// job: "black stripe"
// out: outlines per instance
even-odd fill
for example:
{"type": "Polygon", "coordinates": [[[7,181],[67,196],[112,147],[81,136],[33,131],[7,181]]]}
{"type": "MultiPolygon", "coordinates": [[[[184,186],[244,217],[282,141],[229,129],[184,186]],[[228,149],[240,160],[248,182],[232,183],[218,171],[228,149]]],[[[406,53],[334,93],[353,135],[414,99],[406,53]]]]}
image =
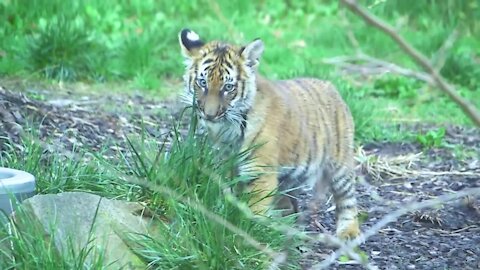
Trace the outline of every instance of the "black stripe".
{"type": "Polygon", "coordinates": [[[289,181],[292,177],[293,173],[295,172],[295,168],[291,169],[289,169],[285,172],[281,172],[278,176],[278,179],[279,185],[285,185],[285,183],[289,182],[289,181]]]}
{"type": "Polygon", "coordinates": [[[340,138],[340,126],[338,120],[337,122],[338,116],[338,112],[337,108],[332,108],[334,111],[334,116],[332,120],[334,121],[335,129],[335,133],[336,131],[335,137],[337,138],[336,143],[336,147],[337,157],[338,159],[341,155],[341,144],[342,138],[340,138]]]}
{"type": "Polygon", "coordinates": [[[241,69],[237,69],[238,73],[237,71],[237,76],[236,80],[237,84],[241,81],[241,69]]]}
{"type": "Polygon", "coordinates": [[[296,187],[304,183],[308,178],[308,174],[309,166],[305,166],[301,172],[300,175],[296,176],[296,179],[292,179],[293,181],[291,182],[295,183],[295,185],[296,187]]]}
{"type": "Polygon", "coordinates": [[[352,203],[354,204],[346,205],[336,205],[336,211],[341,212],[342,210],[346,210],[355,208],[356,207],[356,203],[352,203]]]}
{"type": "Polygon", "coordinates": [[[307,161],[306,163],[306,167],[309,167],[312,162],[313,156],[312,151],[308,151],[307,161]]]}
{"type": "Polygon", "coordinates": [[[242,143],[243,142],[245,133],[245,128],[246,130],[247,124],[248,114],[249,110],[244,111],[246,112],[242,112],[241,117],[242,115],[242,121],[240,127],[241,131],[241,135],[240,139],[242,143]]]}
{"type": "Polygon", "coordinates": [[[305,183],[308,178],[307,176],[308,171],[308,167],[303,168],[303,169],[299,175],[298,174],[295,179],[293,175],[297,172],[298,167],[295,168],[285,170],[279,174],[277,178],[279,184],[279,188],[282,192],[283,191],[295,188],[299,188],[303,183],[305,183]]]}
{"type": "Polygon", "coordinates": [[[300,140],[297,140],[292,150],[295,154],[294,163],[297,164],[299,163],[300,154],[298,150],[299,144],[300,144],[300,140]]]}
{"type": "Polygon", "coordinates": [[[240,91],[240,95],[242,99],[245,99],[245,82],[242,81],[240,91]]]}
{"type": "Polygon", "coordinates": [[[353,196],[354,195],[350,193],[353,193],[353,186],[347,179],[347,181],[345,184],[345,185],[337,189],[333,189],[332,187],[333,194],[334,192],[334,198],[335,196],[337,200],[340,199],[348,198],[353,196]],[[349,185],[348,187],[344,187],[347,185],[349,185]],[[350,196],[347,196],[348,195],[350,196]]]}
{"type": "Polygon", "coordinates": [[[203,63],[202,65],[205,65],[213,62],[213,59],[209,58],[210,59],[206,59],[203,63]]]}
{"type": "Polygon", "coordinates": [[[226,69],[224,69],[223,73],[228,75],[228,77],[232,77],[230,75],[230,70],[226,69]]]}
{"type": "MultiPolygon", "coordinates": [[[[231,100],[235,99],[238,93],[238,91],[234,91],[234,95],[233,96],[230,100],[231,100]]],[[[223,91],[220,91],[219,94],[223,94],[223,91]]]]}
{"type": "Polygon", "coordinates": [[[233,69],[233,67],[231,63],[229,62],[231,61],[225,61],[225,64],[229,69],[233,69]]]}
{"type": "MultiPolygon", "coordinates": [[[[240,93],[241,91],[241,98],[244,99],[245,99],[246,96],[245,91],[245,81],[241,80],[241,72],[239,72],[237,76],[237,83],[241,82],[242,86],[241,89],[240,93]]],[[[238,72],[239,71],[241,71],[241,68],[239,64],[237,67],[238,72]]]]}
{"type": "Polygon", "coordinates": [[[313,145],[310,149],[310,153],[318,154],[317,151],[318,153],[318,148],[317,135],[318,135],[316,131],[313,131],[313,137],[312,135],[313,139],[312,137],[313,143],[312,141],[313,145]]]}

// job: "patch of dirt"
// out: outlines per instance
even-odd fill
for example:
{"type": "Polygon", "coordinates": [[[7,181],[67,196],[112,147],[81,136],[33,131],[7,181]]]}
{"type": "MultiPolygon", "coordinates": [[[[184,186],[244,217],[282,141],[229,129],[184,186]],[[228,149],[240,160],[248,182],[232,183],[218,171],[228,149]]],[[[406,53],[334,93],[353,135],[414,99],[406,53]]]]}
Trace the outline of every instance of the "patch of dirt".
{"type": "MultiPolygon", "coordinates": [[[[179,118],[180,106],[176,101],[167,101],[159,103],[152,98],[147,98],[141,95],[99,95],[91,96],[83,95],[79,96],[70,91],[55,93],[45,90],[38,90],[28,89],[29,96],[41,96],[43,100],[35,100],[22,93],[12,91],[0,86],[0,150],[4,148],[4,144],[7,140],[16,144],[20,148],[21,136],[29,136],[42,142],[48,150],[69,155],[76,149],[85,149],[91,151],[101,151],[106,158],[110,158],[116,155],[115,152],[121,151],[125,152],[127,147],[126,138],[131,135],[137,135],[143,132],[158,139],[159,144],[171,141],[172,135],[171,128],[173,121],[179,118]]],[[[187,119],[181,126],[186,127],[187,119]]]]}
{"type": "MultiPolygon", "coordinates": [[[[179,117],[179,105],[173,101],[162,102],[139,95],[77,95],[73,92],[55,93],[30,89],[29,96],[43,96],[42,100],[35,100],[23,94],[0,87],[0,139],[0,149],[4,149],[6,137],[19,144],[27,128],[54,152],[70,152],[77,146],[93,151],[103,151],[105,156],[115,156],[126,148],[125,137],[145,131],[162,142],[171,138],[172,121],[179,117]]],[[[420,145],[407,142],[402,143],[378,142],[365,145],[361,154],[365,158],[358,171],[365,181],[358,185],[358,200],[362,215],[367,218],[362,224],[362,231],[367,230],[385,215],[405,206],[407,202],[427,200],[442,194],[451,193],[473,187],[480,187],[480,133],[479,129],[456,127],[446,127],[446,142],[451,146],[425,150],[420,145]]],[[[424,209],[405,215],[390,223],[367,241],[361,247],[369,257],[369,261],[380,269],[480,269],[480,198],[465,198],[449,204],[439,205],[434,209],[424,209]]],[[[332,254],[332,249],[318,244],[302,263],[306,269],[332,254]]],[[[318,222],[327,230],[333,232],[335,227],[334,214],[329,203],[324,205],[319,214],[318,222]]],[[[337,263],[330,269],[362,269],[359,265],[349,262],[337,263]]],[[[425,130],[434,127],[428,126],[414,126],[415,130],[425,130]]],[[[186,122],[181,125],[186,128],[186,122]]]]}

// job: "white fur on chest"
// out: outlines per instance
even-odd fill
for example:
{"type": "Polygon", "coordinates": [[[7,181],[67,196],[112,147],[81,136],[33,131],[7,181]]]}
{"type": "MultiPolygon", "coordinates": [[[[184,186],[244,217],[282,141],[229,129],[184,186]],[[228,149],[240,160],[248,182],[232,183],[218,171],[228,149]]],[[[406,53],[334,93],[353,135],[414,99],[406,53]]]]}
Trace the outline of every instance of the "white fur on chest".
{"type": "Polygon", "coordinates": [[[241,138],[241,129],[233,125],[226,121],[212,122],[202,120],[201,123],[206,129],[209,137],[214,143],[226,144],[230,144],[230,145],[238,143],[241,138]]]}

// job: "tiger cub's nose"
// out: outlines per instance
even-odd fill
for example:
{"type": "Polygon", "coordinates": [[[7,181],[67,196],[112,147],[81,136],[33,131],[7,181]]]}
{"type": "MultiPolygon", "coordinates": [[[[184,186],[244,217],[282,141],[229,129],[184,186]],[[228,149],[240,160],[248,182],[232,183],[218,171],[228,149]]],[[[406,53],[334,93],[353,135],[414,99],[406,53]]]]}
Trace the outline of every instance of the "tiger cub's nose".
{"type": "Polygon", "coordinates": [[[214,114],[209,114],[205,113],[205,116],[206,120],[211,121],[212,121],[216,118],[217,114],[216,113],[214,114]]]}

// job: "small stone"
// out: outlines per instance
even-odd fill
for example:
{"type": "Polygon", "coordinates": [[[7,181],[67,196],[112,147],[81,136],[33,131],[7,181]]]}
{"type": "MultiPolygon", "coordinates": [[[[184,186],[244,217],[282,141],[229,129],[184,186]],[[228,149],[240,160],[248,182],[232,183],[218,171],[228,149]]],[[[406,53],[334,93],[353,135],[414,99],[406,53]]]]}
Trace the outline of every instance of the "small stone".
{"type": "Polygon", "coordinates": [[[407,269],[416,269],[415,265],[411,264],[407,266],[407,269]]]}

